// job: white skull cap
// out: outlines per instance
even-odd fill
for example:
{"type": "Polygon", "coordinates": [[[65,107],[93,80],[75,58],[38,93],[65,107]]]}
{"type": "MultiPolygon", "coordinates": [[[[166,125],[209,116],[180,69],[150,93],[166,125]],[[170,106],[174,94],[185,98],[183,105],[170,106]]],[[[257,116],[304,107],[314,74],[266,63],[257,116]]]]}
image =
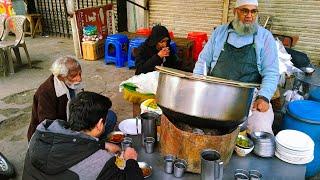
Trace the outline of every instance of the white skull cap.
{"type": "Polygon", "coordinates": [[[253,5],[258,6],[258,0],[237,0],[235,6],[235,8],[237,8],[244,5],[253,5]]]}

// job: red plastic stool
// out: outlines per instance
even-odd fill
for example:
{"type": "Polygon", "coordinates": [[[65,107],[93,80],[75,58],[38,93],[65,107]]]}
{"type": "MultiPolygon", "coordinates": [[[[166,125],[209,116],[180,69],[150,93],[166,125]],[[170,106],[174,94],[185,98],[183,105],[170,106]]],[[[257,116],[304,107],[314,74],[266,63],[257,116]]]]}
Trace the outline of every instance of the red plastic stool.
{"type": "Polygon", "coordinates": [[[169,31],[169,34],[171,41],[174,37],[174,33],[171,31],[169,31]]]}
{"type": "Polygon", "coordinates": [[[149,28],[140,28],[142,29],[138,29],[136,32],[137,35],[141,35],[146,36],[148,37],[151,33],[151,29],[149,28]]]}
{"type": "Polygon", "coordinates": [[[203,32],[191,32],[189,33],[188,34],[187,39],[195,41],[194,42],[193,53],[193,57],[194,61],[197,61],[198,59],[198,57],[204,46],[208,40],[207,33],[203,32]]]}

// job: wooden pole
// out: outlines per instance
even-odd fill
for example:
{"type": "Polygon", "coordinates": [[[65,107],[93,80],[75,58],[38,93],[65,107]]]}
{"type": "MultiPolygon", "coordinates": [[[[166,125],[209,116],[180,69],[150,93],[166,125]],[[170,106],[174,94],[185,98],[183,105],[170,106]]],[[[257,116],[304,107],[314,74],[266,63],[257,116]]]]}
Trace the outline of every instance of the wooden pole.
{"type": "Polygon", "coordinates": [[[228,17],[229,11],[230,1],[228,0],[224,0],[223,3],[223,8],[222,23],[224,24],[228,22],[228,17]]]}
{"type": "Polygon", "coordinates": [[[80,41],[78,31],[76,20],[76,18],[74,15],[71,19],[70,17],[71,22],[72,32],[73,37],[74,45],[75,54],[77,58],[82,58],[82,56],[80,48],[80,41]]]}

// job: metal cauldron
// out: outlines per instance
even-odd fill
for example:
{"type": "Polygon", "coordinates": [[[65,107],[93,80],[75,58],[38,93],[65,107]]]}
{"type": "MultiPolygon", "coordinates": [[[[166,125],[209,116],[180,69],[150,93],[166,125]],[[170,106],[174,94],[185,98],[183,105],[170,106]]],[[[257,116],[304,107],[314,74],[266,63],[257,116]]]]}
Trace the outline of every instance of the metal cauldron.
{"type": "Polygon", "coordinates": [[[158,105],[160,106],[164,114],[172,121],[183,121],[194,126],[205,127],[235,127],[242,123],[247,117],[253,96],[254,88],[259,86],[256,84],[252,84],[233,81],[206,76],[201,76],[169,68],[161,67],[156,68],[160,72],[156,97],[158,105]]]}

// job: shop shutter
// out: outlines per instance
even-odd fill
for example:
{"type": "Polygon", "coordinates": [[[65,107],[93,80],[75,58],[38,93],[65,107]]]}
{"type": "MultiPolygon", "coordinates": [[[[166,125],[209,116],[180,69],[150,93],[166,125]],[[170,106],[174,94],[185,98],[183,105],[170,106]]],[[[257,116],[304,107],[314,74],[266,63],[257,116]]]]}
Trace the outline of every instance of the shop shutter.
{"type": "Polygon", "coordinates": [[[223,0],[150,0],[149,5],[150,9],[149,20],[149,25],[152,26],[160,23],[168,28],[169,30],[174,32],[174,37],[187,37],[187,32],[198,31],[205,32],[210,36],[214,27],[220,25],[222,21],[223,9],[223,0]]]}

